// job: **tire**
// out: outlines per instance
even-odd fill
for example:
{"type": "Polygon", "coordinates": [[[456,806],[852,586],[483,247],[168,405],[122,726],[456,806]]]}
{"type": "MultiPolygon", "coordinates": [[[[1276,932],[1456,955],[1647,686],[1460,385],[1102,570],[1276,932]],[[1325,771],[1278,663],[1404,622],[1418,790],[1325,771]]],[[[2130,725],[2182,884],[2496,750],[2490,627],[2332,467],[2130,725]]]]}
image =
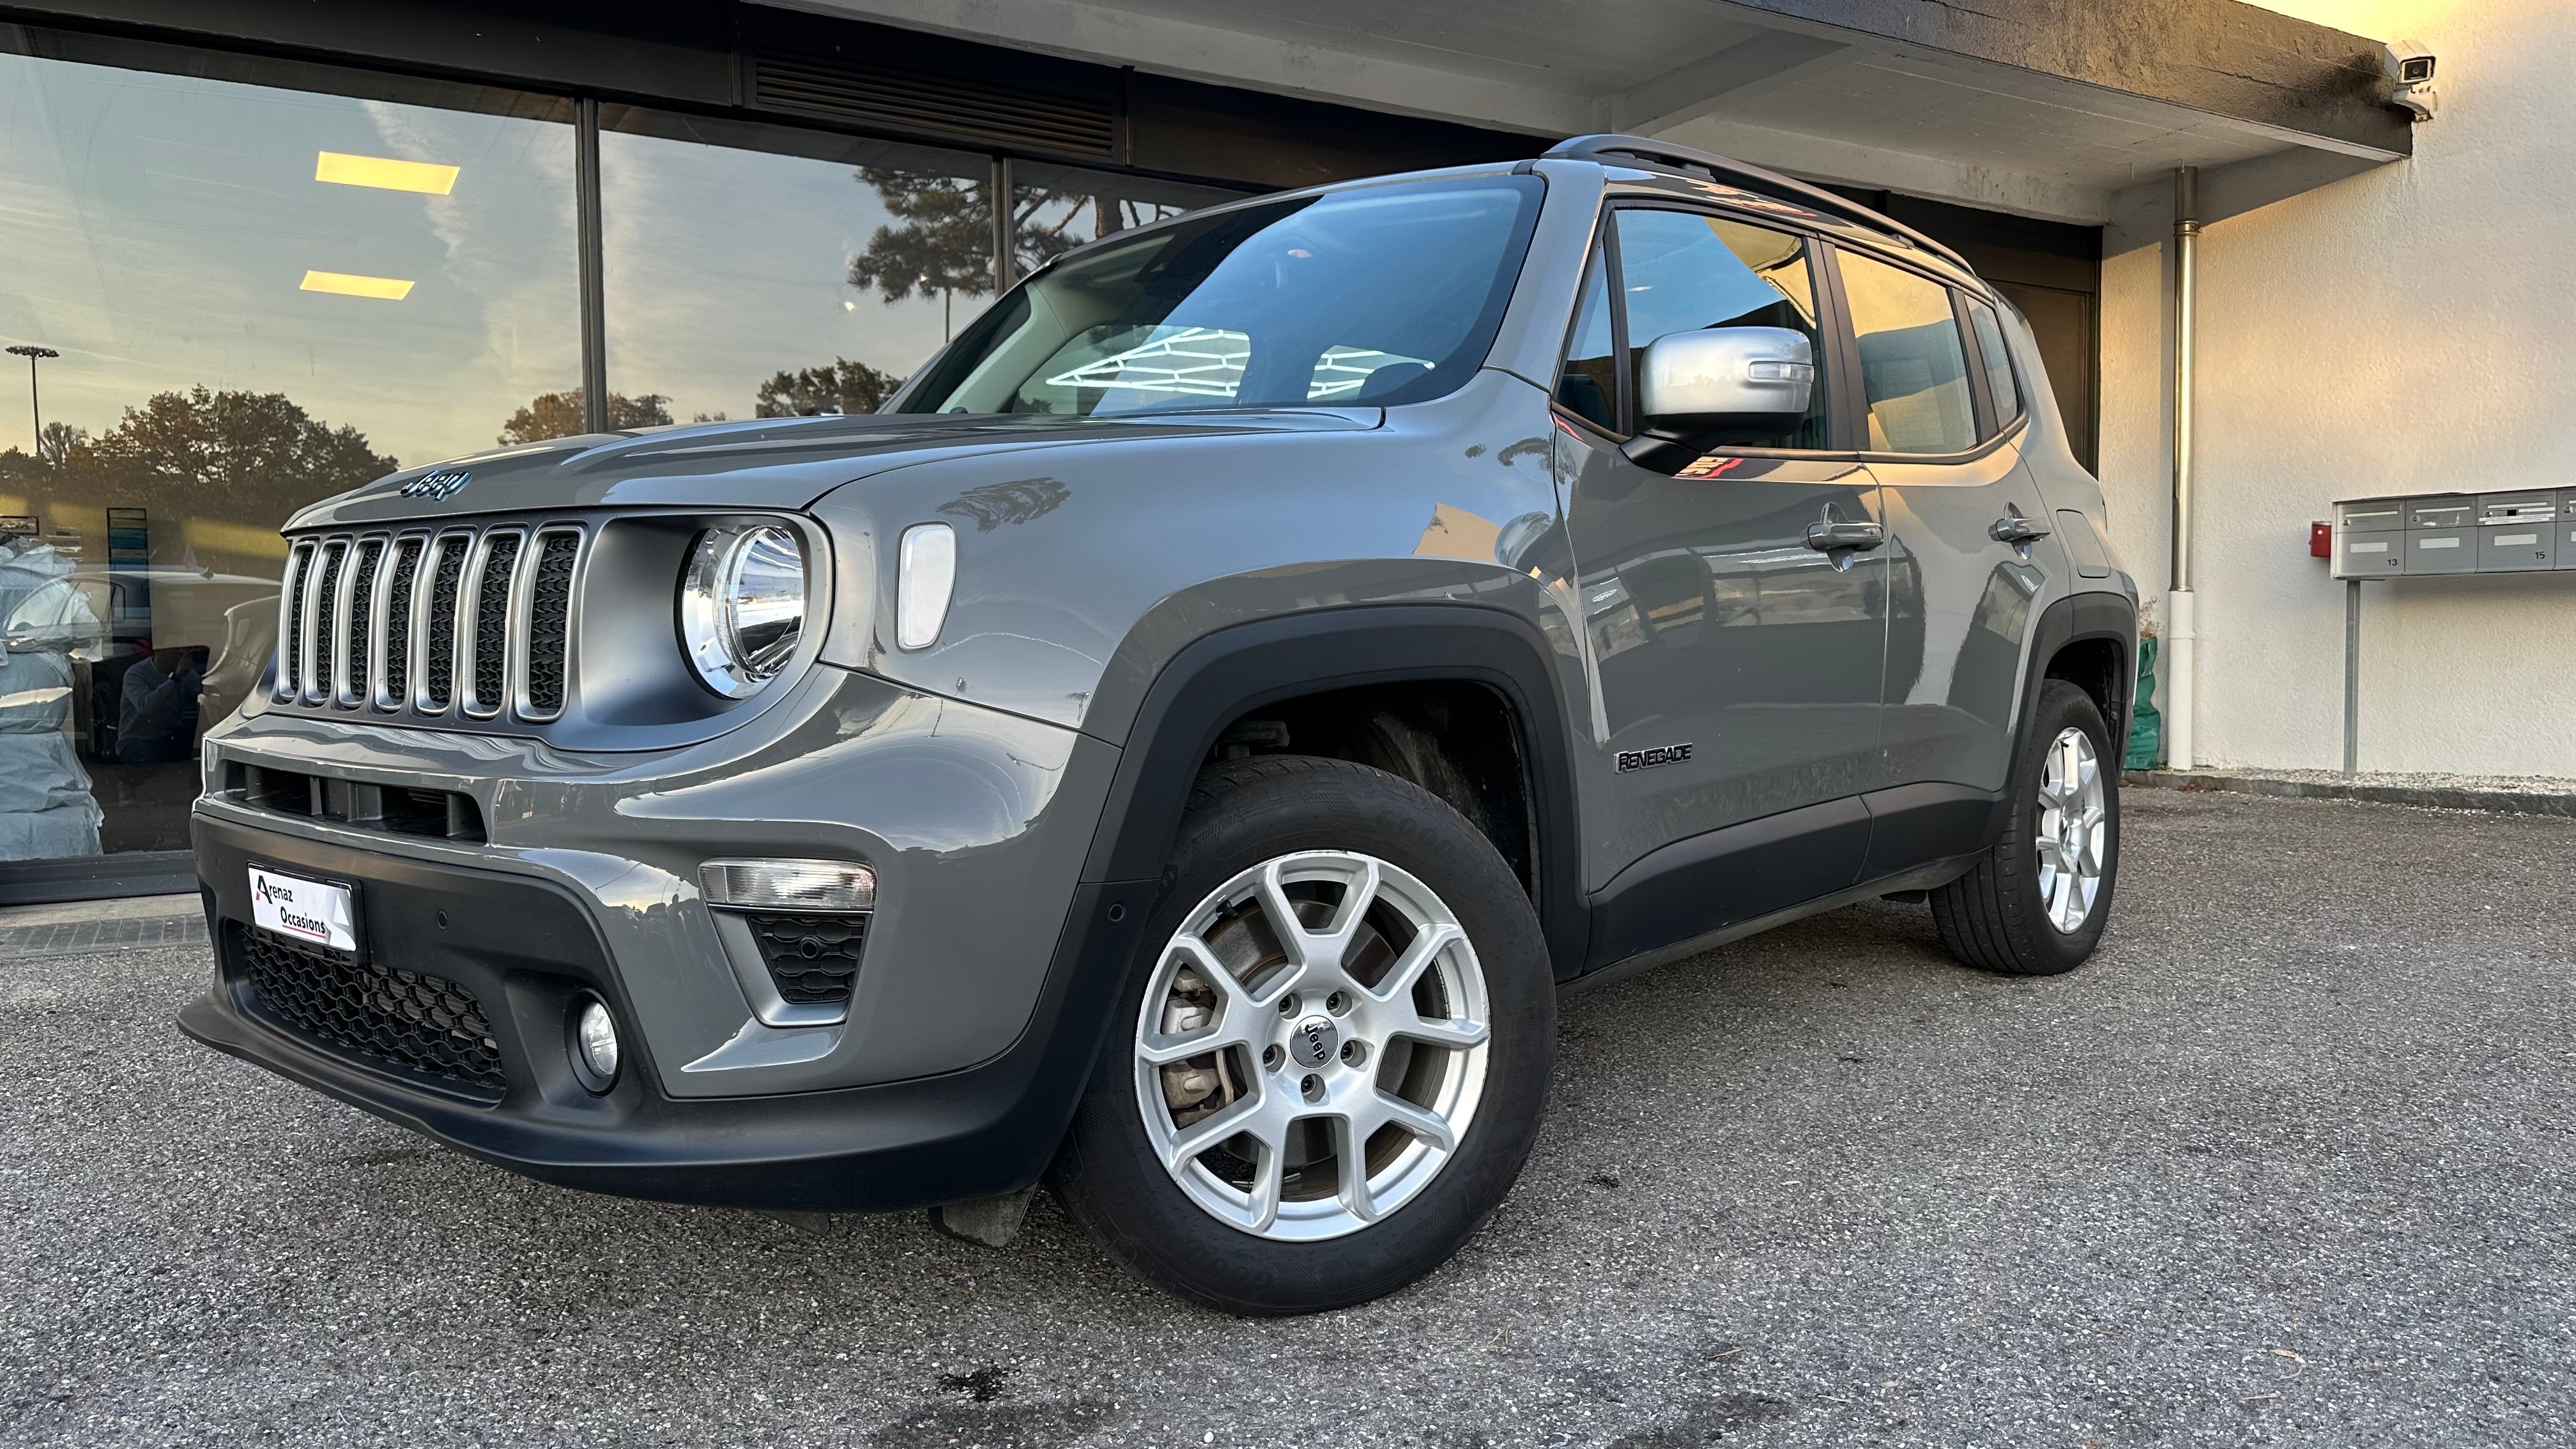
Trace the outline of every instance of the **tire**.
{"type": "MultiPolygon", "coordinates": [[[[2106,923],[2117,883],[2120,800],[2108,729],[2092,699],[2069,681],[2044,680],[2030,734],[2021,743],[2008,786],[2013,807],[2003,836],[1968,873],[1928,894],[1940,941],[1958,960],[1975,968],[2011,975],[2052,975],[2072,970],[2092,955],[2106,923]],[[2098,794],[2099,822],[2078,832],[2086,843],[2073,852],[2052,828],[2066,818],[2042,796],[2053,752],[2090,753],[2093,770],[2089,790],[2098,794]],[[2052,860],[2087,855],[2099,870],[2090,900],[2082,899],[2084,871],[2052,868],[2052,860]],[[2082,736],[2083,750],[2060,744],[2070,733],[2082,736]]],[[[2075,815],[2079,827],[2089,809],[2075,815]]]]}
{"type": "Polygon", "coordinates": [[[1239,1316],[1275,1316],[1344,1308],[1391,1293],[1447,1261],[1503,1200],[1532,1146],[1553,1065],[1555,982],[1535,912],[1512,870],[1464,817],[1427,791],[1376,769],[1336,760],[1272,755],[1216,765],[1200,777],[1177,842],[1167,890],[1125,984],[1101,1058],[1048,1179],[1057,1199],[1109,1254],[1139,1276],[1197,1304],[1239,1316]],[[1294,947],[1269,927],[1280,908],[1300,919],[1294,947]],[[1365,885],[1374,904],[1349,922],[1349,893],[1365,885]],[[1163,1057],[1221,1038],[1234,1043],[1184,1059],[1163,1057]],[[1397,979],[1418,958],[1415,987],[1397,979]],[[1241,1121],[1242,1134],[1201,1142],[1241,1121]]]}

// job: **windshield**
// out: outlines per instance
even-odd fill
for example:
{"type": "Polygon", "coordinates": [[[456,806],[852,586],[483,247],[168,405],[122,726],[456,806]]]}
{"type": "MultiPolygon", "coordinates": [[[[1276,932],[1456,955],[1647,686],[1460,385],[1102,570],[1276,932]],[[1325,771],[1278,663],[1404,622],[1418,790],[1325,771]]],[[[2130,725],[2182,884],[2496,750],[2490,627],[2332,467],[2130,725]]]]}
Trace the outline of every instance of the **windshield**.
{"type": "Polygon", "coordinates": [[[1465,383],[1492,341],[1533,225],[1543,185],[1536,178],[1508,176],[1367,187],[1193,217],[1062,260],[1007,294],[939,357],[893,411],[1088,415],[1183,409],[1397,404],[1438,397],[1465,383]]]}

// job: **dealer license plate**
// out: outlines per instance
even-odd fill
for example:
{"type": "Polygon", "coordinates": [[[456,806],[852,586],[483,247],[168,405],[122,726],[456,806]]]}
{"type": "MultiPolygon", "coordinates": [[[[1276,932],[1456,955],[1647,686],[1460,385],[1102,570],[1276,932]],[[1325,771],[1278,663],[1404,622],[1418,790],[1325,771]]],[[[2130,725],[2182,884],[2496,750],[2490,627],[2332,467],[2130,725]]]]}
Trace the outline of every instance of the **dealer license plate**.
{"type": "Polygon", "coordinates": [[[355,953],[357,949],[356,919],[353,893],[350,887],[250,867],[248,873],[255,925],[263,929],[332,950],[355,953]]]}

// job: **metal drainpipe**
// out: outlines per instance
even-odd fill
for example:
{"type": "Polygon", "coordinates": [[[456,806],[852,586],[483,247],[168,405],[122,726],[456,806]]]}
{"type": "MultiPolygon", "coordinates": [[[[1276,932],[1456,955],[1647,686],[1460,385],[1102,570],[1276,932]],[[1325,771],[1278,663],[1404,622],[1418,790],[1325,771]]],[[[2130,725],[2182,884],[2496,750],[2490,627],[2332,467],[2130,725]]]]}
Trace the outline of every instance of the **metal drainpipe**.
{"type": "Polygon", "coordinates": [[[2196,254],[2199,232],[2196,166],[2175,170],[2175,355],[2172,437],[2171,561],[2164,636],[2167,653],[2168,702],[2166,719],[2168,765],[2186,770],[2194,765],[2195,676],[2197,631],[2192,583],[2192,558],[2196,254]]]}

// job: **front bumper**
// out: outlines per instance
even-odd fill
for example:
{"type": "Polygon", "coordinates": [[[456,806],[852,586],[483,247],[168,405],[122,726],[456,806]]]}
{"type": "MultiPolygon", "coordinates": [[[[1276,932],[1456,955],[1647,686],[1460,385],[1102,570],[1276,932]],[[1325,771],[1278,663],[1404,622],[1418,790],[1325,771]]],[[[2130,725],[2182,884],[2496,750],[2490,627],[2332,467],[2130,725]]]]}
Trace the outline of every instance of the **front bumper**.
{"type": "Polygon", "coordinates": [[[668,1201],[820,1211],[885,1211],[986,1196],[1024,1187],[1045,1168],[1091,1068],[1109,1004],[1152,896],[1153,881],[1078,886],[1028,1029],[1002,1054],[962,1072],[859,1087],[752,1097],[676,1098],[663,1091],[649,1038],[627,1032],[630,1061],[606,1095],[591,1096],[573,1076],[566,1050],[568,1013],[584,993],[596,992],[628,1023],[633,1004],[589,915],[568,889],[526,876],[395,856],[199,816],[196,822],[197,865],[220,960],[216,982],[179,1017],[186,1034],[492,1163],[560,1185],[668,1201]],[[242,939],[251,918],[246,871],[253,864],[356,885],[369,949],[384,965],[443,978],[473,991],[489,1021],[508,1083],[494,1098],[317,1040],[270,1013],[244,977],[242,939]]]}

